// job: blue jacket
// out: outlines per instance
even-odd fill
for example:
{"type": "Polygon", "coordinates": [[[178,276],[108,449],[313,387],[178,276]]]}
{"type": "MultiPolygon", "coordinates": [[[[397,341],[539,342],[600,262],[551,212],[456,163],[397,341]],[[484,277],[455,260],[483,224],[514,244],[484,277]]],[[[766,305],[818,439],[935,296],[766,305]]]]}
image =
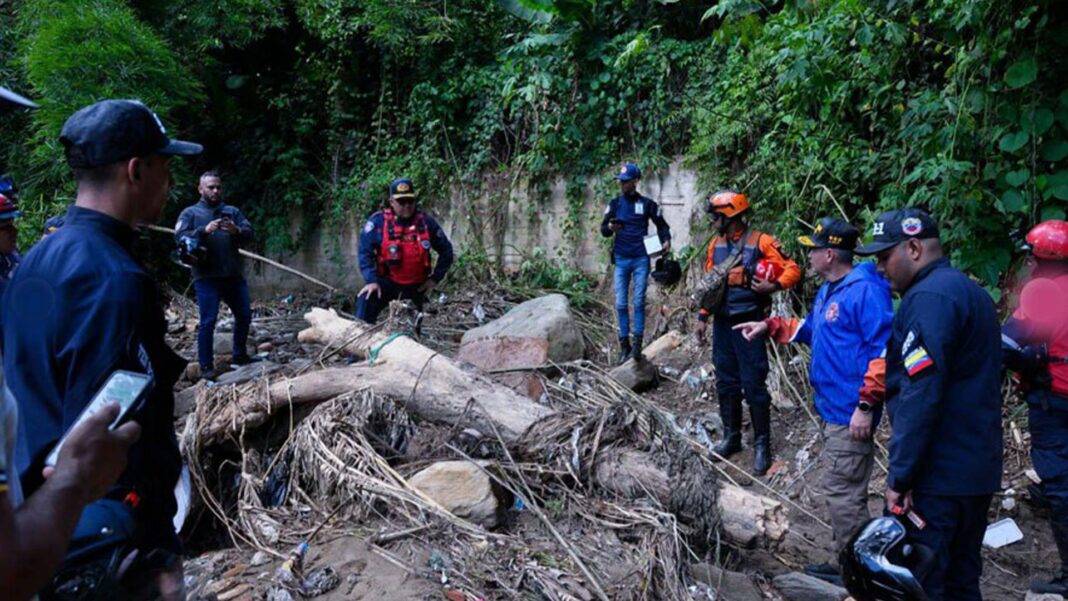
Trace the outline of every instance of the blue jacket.
{"type": "Polygon", "coordinates": [[[809,313],[791,341],[809,344],[812,349],[809,376],[815,392],[815,407],[824,420],[834,425],[848,425],[851,417],[858,404],[858,392],[864,383],[864,377],[872,360],[880,358],[885,350],[893,317],[893,307],[888,282],[877,273],[873,263],[865,262],[859,264],[831,290],[831,285],[825,282],[819,290],[809,313]]]}
{"type": "Polygon", "coordinates": [[[889,487],[898,492],[916,491],[935,495],[987,495],[999,490],[1002,476],[1002,430],[1000,329],[994,303],[986,292],[943,258],[922,269],[904,294],[894,320],[886,358],[886,407],[893,428],[889,446],[889,487]]]}
{"type": "Polygon", "coordinates": [[[154,279],[135,259],[130,251],[138,233],[127,225],[104,214],[75,206],[69,209],[64,226],[38,243],[24,258],[3,295],[4,333],[4,372],[19,409],[19,433],[15,457],[27,498],[40,484],[41,462],[114,370],[122,369],[153,374],[154,385],[143,411],[134,417],[142,427],[142,437],[131,449],[129,464],[112,495],[119,501],[132,488],[142,496],[138,517],[147,544],[178,549],[171,521],[175,510],[173,489],[182,467],[173,425],[174,402],[172,388],[186,365],[165,343],[166,324],[154,279]]]}
{"type": "Polygon", "coordinates": [[[670,228],[663,216],[660,208],[655,201],[635,193],[630,196],[621,195],[611,200],[605,210],[600,229],[604,237],[616,236],[613,243],[613,255],[628,258],[643,257],[647,256],[643,241],[647,234],[650,220],[655,223],[658,236],[662,244],[671,241],[670,228]],[[613,218],[623,221],[623,228],[617,232],[610,230],[609,223],[613,218]]]}
{"type": "MultiPolygon", "coordinates": [[[[378,283],[377,264],[378,254],[384,237],[383,230],[385,221],[383,213],[379,211],[370,216],[361,233],[359,240],[359,265],[360,271],[366,283],[378,283]]],[[[430,237],[431,248],[437,253],[438,257],[430,278],[439,283],[443,280],[454,259],[454,254],[452,245],[441,226],[430,216],[423,212],[423,217],[426,222],[426,230],[430,237]]],[[[398,219],[398,223],[405,223],[398,219]]]]}
{"type": "Polygon", "coordinates": [[[253,239],[253,227],[237,207],[222,202],[213,208],[204,198],[183,210],[176,224],[175,238],[194,237],[206,249],[207,253],[205,264],[192,267],[194,279],[243,277],[243,260],[238,250],[253,239]],[[238,228],[237,234],[231,234],[220,228],[210,234],[204,230],[210,222],[228,216],[238,228]]]}

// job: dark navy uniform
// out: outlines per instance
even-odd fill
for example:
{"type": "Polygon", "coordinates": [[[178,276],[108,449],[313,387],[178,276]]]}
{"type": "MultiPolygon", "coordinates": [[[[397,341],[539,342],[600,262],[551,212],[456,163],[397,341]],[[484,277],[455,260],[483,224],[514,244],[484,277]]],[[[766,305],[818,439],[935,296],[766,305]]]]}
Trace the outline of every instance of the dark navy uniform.
{"type": "Polygon", "coordinates": [[[198,202],[182,211],[176,226],[176,239],[195,238],[206,251],[205,259],[192,267],[199,312],[198,339],[198,360],[203,374],[214,370],[214,335],[220,301],[226,302],[234,317],[233,340],[233,359],[237,362],[248,361],[247,341],[251,320],[250,294],[243,273],[243,261],[239,252],[241,247],[252,240],[253,227],[238,208],[221,202],[214,207],[202,197],[198,202]],[[220,228],[209,234],[205,231],[208,223],[227,217],[237,228],[237,234],[232,234],[220,228]]]}
{"type": "Polygon", "coordinates": [[[173,428],[173,387],[186,365],[165,343],[166,325],[153,277],[132,257],[131,250],[137,234],[127,225],[100,212],[72,206],[67,213],[64,227],[40,242],[27,254],[3,295],[5,370],[8,385],[20,407],[19,434],[15,457],[27,497],[41,484],[42,461],[114,370],[124,369],[154,375],[154,386],[143,411],[135,417],[144,430],[139,442],[132,447],[128,468],[109,497],[121,502],[131,490],[142,498],[135,514],[144,548],[164,547],[176,552],[180,549],[172,524],[175,507],[173,491],[182,464],[173,428]]]}
{"type": "Polygon", "coordinates": [[[426,296],[419,290],[428,278],[441,283],[454,260],[453,247],[441,226],[432,218],[418,209],[411,220],[403,221],[393,216],[390,209],[374,213],[362,229],[359,241],[359,269],[366,283],[378,283],[382,295],[365,295],[357,299],[356,317],[369,323],[374,323],[381,309],[393,300],[410,299],[421,310],[426,296]],[[395,243],[383,244],[384,240],[390,237],[387,231],[387,217],[391,224],[395,243]],[[431,270],[429,252],[432,248],[437,254],[437,260],[431,270]]]}
{"type": "Polygon", "coordinates": [[[921,269],[902,298],[887,349],[886,406],[893,430],[889,446],[888,488],[900,493],[912,493],[914,509],[928,524],[922,531],[909,522],[910,537],[934,550],[937,562],[922,584],[931,599],[981,599],[979,582],[982,566],[980,550],[987,523],[987,512],[993,493],[1000,488],[1002,465],[1002,433],[1000,379],[1000,334],[994,302],[984,290],[942,258],[921,269]]]}

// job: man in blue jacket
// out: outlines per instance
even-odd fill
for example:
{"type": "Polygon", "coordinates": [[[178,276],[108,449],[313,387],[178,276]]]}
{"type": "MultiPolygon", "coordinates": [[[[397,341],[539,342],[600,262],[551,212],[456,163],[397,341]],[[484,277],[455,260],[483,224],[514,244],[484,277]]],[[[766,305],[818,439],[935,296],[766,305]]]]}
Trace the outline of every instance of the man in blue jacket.
{"type": "MultiPolygon", "coordinates": [[[[866,375],[883,370],[882,360],[893,317],[893,307],[888,283],[877,273],[873,263],[853,264],[853,254],[860,232],[840,218],[822,219],[812,236],[801,236],[798,241],[807,248],[810,266],[824,281],[806,318],[801,320],[778,317],[735,325],[748,340],[766,334],[779,343],[804,343],[812,348],[809,376],[814,389],[815,406],[823,421],[824,448],[821,459],[824,474],[822,483],[835,542],[839,549],[870,517],[867,502],[868,484],[874,461],[872,434],[877,416],[873,406],[861,394],[866,375]]],[[[821,564],[806,570],[812,575],[831,580],[837,579],[838,571],[833,565],[821,564]]]]}
{"type": "Polygon", "coordinates": [[[621,194],[610,201],[605,210],[600,230],[603,237],[614,237],[612,253],[614,268],[615,306],[618,316],[621,353],[619,362],[623,363],[631,357],[640,358],[644,332],[646,290],[650,271],[650,259],[644,244],[650,220],[655,223],[659,239],[665,253],[670,250],[670,229],[657,203],[637,192],[637,185],[642,173],[636,164],[626,163],[615,178],[620,182],[621,194]],[[633,345],[631,339],[628,296],[632,279],[634,284],[633,310],[634,314],[633,335],[633,345]]]}
{"type": "Polygon", "coordinates": [[[219,172],[209,171],[201,175],[198,187],[199,201],[181,212],[176,227],[176,240],[181,244],[184,239],[191,240],[204,251],[192,266],[197,302],[200,315],[197,342],[201,377],[206,380],[213,380],[217,374],[214,368],[214,333],[221,300],[227,303],[234,317],[232,357],[232,366],[236,367],[258,361],[247,352],[247,341],[251,320],[250,294],[243,272],[243,260],[239,252],[242,246],[251,242],[254,229],[239,209],[224,202],[222,182],[219,172]]]}
{"type": "MultiPolygon", "coordinates": [[[[75,204],[67,210],[65,225],[29,251],[3,294],[4,333],[4,371],[10,391],[17,401],[20,417],[15,459],[27,497],[43,487],[42,461],[114,371],[129,370],[152,375],[154,384],[145,402],[133,417],[144,434],[130,450],[128,467],[106,498],[128,509],[135,524],[134,543],[143,555],[158,561],[151,579],[157,589],[149,598],[182,599],[181,546],[172,522],[176,508],[173,491],[183,464],[174,432],[174,387],[187,363],[166,345],[166,322],[154,278],[140,263],[132,250],[141,224],[158,222],[172,187],[170,163],[174,155],[198,155],[201,145],[169,139],[157,116],[137,100],[104,100],[75,112],[64,125],[60,138],[78,186],[75,204]]],[[[83,521],[101,514],[88,509],[82,515],[83,521]]]]}
{"type": "Polygon", "coordinates": [[[356,317],[368,323],[374,323],[381,310],[393,300],[411,300],[421,311],[427,294],[443,280],[454,259],[453,248],[445,232],[435,220],[418,208],[414,185],[410,178],[402,177],[390,183],[389,207],[370,216],[362,231],[359,240],[359,268],[366,283],[357,296],[356,317]],[[432,269],[431,248],[439,255],[432,269]]]}
{"type": "Polygon", "coordinates": [[[919,209],[902,209],[881,214],[873,225],[873,242],[856,250],[859,255],[876,255],[878,269],[901,296],[886,353],[885,401],[892,428],[886,498],[889,512],[905,516],[910,540],[934,550],[935,564],[920,582],[930,599],[981,600],[979,581],[982,569],[981,547],[987,524],[987,513],[993,493],[1000,489],[1002,472],[1001,345],[999,321],[992,298],[970,278],[953,267],[943,252],[936,223],[919,209]]]}

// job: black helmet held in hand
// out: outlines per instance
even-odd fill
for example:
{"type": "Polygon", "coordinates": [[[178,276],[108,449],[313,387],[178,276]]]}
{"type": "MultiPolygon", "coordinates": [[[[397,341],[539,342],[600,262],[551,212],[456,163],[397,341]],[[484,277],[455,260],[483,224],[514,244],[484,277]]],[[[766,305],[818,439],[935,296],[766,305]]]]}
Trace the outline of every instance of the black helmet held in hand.
{"type": "Polygon", "coordinates": [[[655,267],[651,275],[652,279],[662,286],[668,287],[672,286],[681,280],[682,272],[679,262],[673,259],[669,256],[662,256],[656,260],[655,267]]]}
{"type": "Polygon", "coordinates": [[[928,601],[920,583],[920,579],[933,564],[934,554],[926,546],[906,543],[906,529],[898,520],[890,517],[880,517],[871,520],[854,535],[843,549],[839,558],[844,583],[849,593],[858,601],[928,601]]]}

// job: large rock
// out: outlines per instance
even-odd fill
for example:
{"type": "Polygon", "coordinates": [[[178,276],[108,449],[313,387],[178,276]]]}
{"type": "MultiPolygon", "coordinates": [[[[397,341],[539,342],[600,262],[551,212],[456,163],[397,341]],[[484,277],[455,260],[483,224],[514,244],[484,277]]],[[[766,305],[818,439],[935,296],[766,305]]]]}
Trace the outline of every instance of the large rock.
{"type": "Polygon", "coordinates": [[[433,464],[412,476],[408,483],[455,515],[488,528],[497,526],[499,501],[495,494],[489,477],[477,464],[467,461],[446,461],[433,464]]]}
{"type": "Polygon", "coordinates": [[[524,302],[514,307],[498,319],[464,333],[457,358],[471,363],[484,369],[501,369],[542,364],[547,361],[564,362],[582,358],[584,349],[582,337],[571,311],[567,298],[561,294],[552,294],[524,302]]]}
{"type": "Polygon", "coordinates": [[[691,566],[691,570],[695,580],[704,584],[717,593],[716,598],[731,601],[763,601],[763,594],[750,577],[741,573],[728,571],[707,563],[699,563],[691,566]]]}
{"type": "MultiPolygon", "coordinates": [[[[521,303],[496,320],[465,332],[456,355],[457,360],[464,361],[486,371],[512,369],[544,365],[550,362],[564,362],[582,358],[584,351],[582,336],[571,312],[567,298],[560,294],[553,294],[521,303]]],[[[537,377],[529,372],[517,371],[495,374],[495,379],[521,393],[536,399],[545,391],[537,377]]]]}
{"type": "Polygon", "coordinates": [[[849,597],[846,589],[805,574],[797,572],[775,576],[772,583],[786,601],[843,601],[849,597]]]}

